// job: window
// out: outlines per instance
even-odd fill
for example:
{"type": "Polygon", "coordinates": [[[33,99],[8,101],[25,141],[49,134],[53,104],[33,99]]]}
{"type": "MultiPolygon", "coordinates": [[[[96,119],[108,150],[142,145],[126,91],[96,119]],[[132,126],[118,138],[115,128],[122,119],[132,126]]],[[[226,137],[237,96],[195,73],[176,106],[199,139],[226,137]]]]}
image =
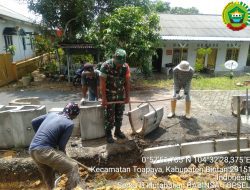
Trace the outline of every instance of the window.
{"type": "Polygon", "coordinates": [[[4,35],[5,47],[7,51],[8,46],[13,45],[13,42],[12,35],[4,35]]]}
{"type": "Polygon", "coordinates": [[[247,64],[245,65],[250,66],[250,46],[249,44],[249,49],[248,53],[247,64]]]}
{"type": "Polygon", "coordinates": [[[183,60],[187,60],[188,50],[187,48],[177,48],[179,49],[175,48],[177,49],[173,49],[173,53],[172,64],[177,65],[183,60]]]}
{"type": "Polygon", "coordinates": [[[229,48],[228,50],[227,48],[226,57],[226,61],[231,60],[233,60],[238,61],[239,49],[237,48],[229,48]]]}
{"type": "Polygon", "coordinates": [[[25,37],[22,37],[22,39],[23,49],[26,50],[26,46],[25,37]]]}

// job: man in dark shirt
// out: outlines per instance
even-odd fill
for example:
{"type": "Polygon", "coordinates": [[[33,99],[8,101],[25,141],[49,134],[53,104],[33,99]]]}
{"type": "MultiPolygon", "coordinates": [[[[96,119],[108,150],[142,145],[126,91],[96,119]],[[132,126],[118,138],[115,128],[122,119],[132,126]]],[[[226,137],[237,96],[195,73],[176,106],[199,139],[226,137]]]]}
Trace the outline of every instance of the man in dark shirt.
{"type": "Polygon", "coordinates": [[[88,100],[91,101],[97,101],[99,97],[99,72],[94,70],[94,68],[92,64],[87,63],[87,64],[84,65],[84,69],[82,73],[81,84],[82,82],[82,89],[83,97],[81,101],[81,105],[86,100],[87,96],[87,90],[88,92],[88,100]]]}
{"type": "Polygon", "coordinates": [[[55,176],[54,170],[67,175],[68,179],[66,186],[67,190],[73,189],[78,183],[80,178],[78,172],[78,164],[72,159],[66,155],[65,147],[69,139],[73,129],[74,125],[72,121],[75,117],[76,118],[80,111],[78,105],[73,102],[66,105],[62,113],[51,113],[44,115],[38,117],[32,120],[32,124],[35,134],[30,145],[29,150],[32,158],[36,164],[41,174],[46,185],[49,190],[53,189],[54,186],[55,176]]]}

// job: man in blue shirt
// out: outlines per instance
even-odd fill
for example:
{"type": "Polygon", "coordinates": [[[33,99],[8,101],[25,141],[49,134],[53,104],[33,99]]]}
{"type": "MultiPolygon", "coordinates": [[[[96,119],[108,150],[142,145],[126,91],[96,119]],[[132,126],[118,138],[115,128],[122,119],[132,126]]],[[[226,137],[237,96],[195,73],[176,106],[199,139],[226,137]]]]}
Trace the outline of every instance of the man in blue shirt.
{"type": "Polygon", "coordinates": [[[65,147],[71,135],[74,125],[72,120],[78,116],[80,110],[77,104],[71,102],[66,105],[63,112],[57,113],[49,113],[45,115],[40,116],[32,120],[32,125],[35,132],[35,136],[33,138],[29,148],[30,154],[32,158],[36,164],[39,170],[48,189],[51,190],[54,188],[55,174],[55,170],[62,174],[66,174],[68,180],[66,185],[66,189],[68,190],[72,189],[77,186],[80,178],[78,171],[78,164],[72,159],[66,155],[65,147]]]}

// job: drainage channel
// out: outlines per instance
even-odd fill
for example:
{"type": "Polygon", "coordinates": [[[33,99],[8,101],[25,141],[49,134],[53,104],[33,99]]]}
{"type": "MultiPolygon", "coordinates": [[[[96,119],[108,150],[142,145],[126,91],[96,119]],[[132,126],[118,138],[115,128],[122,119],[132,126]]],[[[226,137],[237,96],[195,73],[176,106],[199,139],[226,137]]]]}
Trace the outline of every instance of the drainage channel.
{"type": "MultiPolygon", "coordinates": [[[[89,152],[85,149],[87,156],[81,157],[72,149],[70,153],[71,157],[84,164],[92,168],[92,172],[87,172],[81,167],[79,171],[82,180],[76,190],[83,189],[97,189],[101,190],[110,189],[195,189],[249,189],[250,167],[249,148],[241,149],[242,158],[238,158],[235,154],[235,151],[227,152],[216,152],[199,154],[189,154],[193,151],[196,153],[201,153],[204,149],[208,150],[217,147],[217,151],[220,148],[227,148],[231,142],[230,148],[234,145],[235,138],[227,139],[212,141],[205,141],[186,143],[179,145],[171,145],[145,149],[145,147],[137,138],[130,142],[132,144],[130,150],[121,149],[117,154],[108,155],[106,157],[101,154],[93,156],[90,156],[89,152]],[[175,154],[175,151],[191,155],[187,156],[174,156],[165,161],[161,155],[166,155],[175,154]]],[[[13,189],[46,189],[41,180],[41,177],[35,165],[27,153],[27,151],[0,151],[1,155],[0,164],[0,189],[10,190],[13,189]]],[[[58,183],[56,190],[64,189],[66,179],[62,178],[58,183]]],[[[244,146],[244,142],[248,142],[248,139],[242,137],[242,146],[244,146]]],[[[123,145],[119,145],[113,148],[121,147],[123,145]]]]}

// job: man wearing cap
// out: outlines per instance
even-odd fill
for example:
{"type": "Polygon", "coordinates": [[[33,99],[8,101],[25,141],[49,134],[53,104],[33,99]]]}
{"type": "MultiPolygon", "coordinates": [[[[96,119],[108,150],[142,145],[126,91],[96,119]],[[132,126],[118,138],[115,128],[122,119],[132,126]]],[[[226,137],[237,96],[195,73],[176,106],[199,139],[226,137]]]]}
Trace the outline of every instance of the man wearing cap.
{"type": "Polygon", "coordinates": [[[114,141],[111,130],[115,126],[114,136],[118,138],[124,139],[125,135],[121,132],[121,128],[125,106],[124,104],[129,102],[130,94],[130,82],[129,84],[130,76],[130,71],[129,67],[127,63],[125,63],[126,59],[126,51],[122,49],[117,49],[112,59],[110,59],[103,63],[100,70],[100,85],[102,97],[102,104],[105,108],[104,115],[104,125],[107,141],[109,143],[113,143],[114,141]],[[115,102],[120,101],[125,102],[123,103],[118,103],[108,104],[108,102],[115,102]]]}
{"type": "Polygon", "coordinates": [[[99,97],[99,72],[94,70],[93,64],[87,63],[84,65],[84,69],[82,73],[81,84],[82,82],[82,89],[83,97],[81,100],[81,104],[83,104],[87,97],[87,90],[88,92],[88,100],[91,101],[97,101],[99,97]]]}
{"type": "Polygon", "coordinates": [[[184,90],[184,94],[186,102],[186,106],[185,115],[186,119],[190,119],[191,118],[190,111],[191,106],[190,93],[190,89],[192,77],[194,73],[194,69],[188,64],[190,63],[186,61],[182,61],[174,68],[173,72],[174,84],[174,93],[173,98],[171,101],[171,113],[168,114],[168,118],[171,118],[175,116],[175,112],[177,99],[180,99],[180,95],[179,94],[181,89],[183,88],[184,90]]]}
{"type": "Polygon", "coordinates": [[[68,178],[65,189],[70,190],[77,186],[80,179],[78,171],[78,164],[72,159],[66,155],[65,148],[73,129],[74,125],[75,124],[71,121],[78,116],[80,110],[77,104],[71,102],[66,105],[62,112],[58,113],[49,113],[45,115],[40,116],[32,120],[32,125],[35,132],[35,136],[33,138],[29,148],[30,154],[37,166],[39,171],[40,172],[47,187],[47,189],[51,190],[54,188],[55,176],[55,170],[62,174],[66,174],[68,178]]]}

